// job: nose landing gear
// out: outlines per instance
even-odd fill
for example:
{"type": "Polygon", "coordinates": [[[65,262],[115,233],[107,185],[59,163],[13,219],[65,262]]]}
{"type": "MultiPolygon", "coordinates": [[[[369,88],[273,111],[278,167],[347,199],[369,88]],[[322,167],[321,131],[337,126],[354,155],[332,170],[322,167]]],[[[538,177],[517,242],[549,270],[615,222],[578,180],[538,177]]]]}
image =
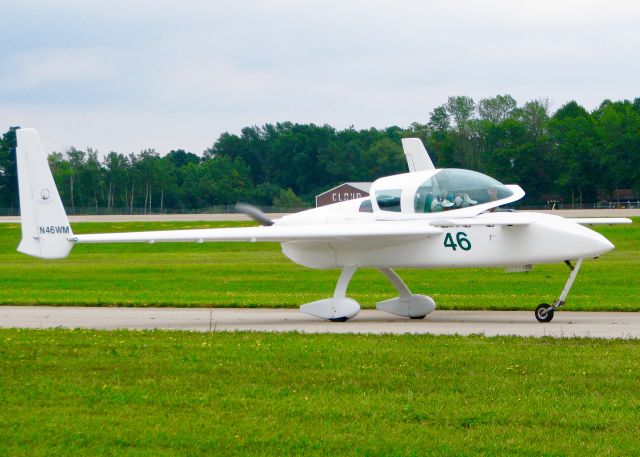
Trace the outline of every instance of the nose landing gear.
{"type": "Polygon", "coordinates": [[[558,300],[556,300],[552,306],[546,303],[542,303],[537,306],[535,310],[535,316],[538,321],[542,323],[550,322],[554,316],[554,312],[564,304],[582,264],[583,260],[582,258],[577,260],[577,261],[574,267],[569,260],[565,260],[565,263],[571,271],[569,277],[561,294],[558,300]]]}
{"type": "Polygon", "coordinates": [[[538,321],[542,323],[549,322],[553,319],[555,308],[546,303],[541,303],[536,307],[535,312],[535,316],[538,321]]]}

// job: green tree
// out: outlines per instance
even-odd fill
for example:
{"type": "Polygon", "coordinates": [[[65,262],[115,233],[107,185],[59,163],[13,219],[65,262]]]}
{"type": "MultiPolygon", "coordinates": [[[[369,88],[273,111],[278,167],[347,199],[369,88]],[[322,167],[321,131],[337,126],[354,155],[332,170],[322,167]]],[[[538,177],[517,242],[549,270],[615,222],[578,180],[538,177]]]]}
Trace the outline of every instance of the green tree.
{"type": "Polygon", "coordinates": [[[70,164],[63,153],[59,152],[52,152],[48,157],[48,162],[57,188],[62,201],[65,206],[68,207],[70,201],[68,189],[70,170],[70,164]]]}
{"type": "Polygon", "coordinates": [[[130,165],[126,156],[113,151],[103,158],[104,181],[107,187],[107,200],[106,205],[109,211],[117,205],[121,207],[128,207],[128,202],[126,196],[126,191],[128,182],[128,170],[130,165]]]}
{"type": "Polygon", "coordinates": [[[240,158],[249,167],[252,178],[255,182],[262,182],[269,179],[264,170],[264,155],[266,150],[263,130],[256,126],[243,128],[240,136],[224,132],[211,148],[207,149],[204,154],[204,159],[214,158],[219,155],[223,155],[233,159],[240,158]]]}
{"type": "MultiPolygon", "coordinates": [[[[351,127],[336,133],[333,137],[318,154],[318,161],[326,180],[326,187],[330,187],[346,181],[364,181],[369,179],[369,172],[362,160],[362,155],[366,147],[366,143],[360,132],[351,127]]],[[[325,183],[318,183],[319,186],[325,183]]]]}
{"type": "Polygon", "coordinates": [[[479,125],[475,122],[473,117],[476,109],[475,104],[472,98],[467,96],[455,96],[449,97],[445,106],[450,117],[455,123],[455,128],[450,132],[448,140],[451,142],[452,161],[473,169],[479,169],[480,148],[478,140],[479,132],[479,125]]]}
{"type": "Polygon", "coordinates": [[[434,151],[438,158],[438,166],[443,167],[459,167],[461,164],[455,156],[453,149],[453,135],[451,131],[450,117],[445,104],[434,109],[430,114],[428,125],[432,131],[431,137],[428,143],[430,146],[430,152],[434,151]]]}
{"type": "Polygon", "coordinates": [[[430,113],[429,121],[428,125],[432,128],[434,132],[447,132],[450,128],[450,118],[449,113],[446,106],[443,105],[436,108],[430,113]]]}
{"type": "Polygon", "coordinates": [[[273,200],[273,204],[275,207],[282,208],[291,209],[304,207],[304,203],[301,198],[300,199],[290,187],[286,190],[281,190],[278,196],[273,200]]]}
{"type": "Polygon", "coordinates": [[[494,124],[498,124],[511,116],[518,104],[514,98],[507,94],[508,95],[498,95],[492,98],[481,99],[478,104],[477,109],[480,119],[488,121],[494,124]]]}
{"type": "Polygon", "coordinates": [[[549,103],[548,99],[537,99],[525,103],[521,108],[517,108],[513,113],[514,117],[524,123],[525,126],[531,137],[539,139],[543,137],[548,133],[547,129],[549,120],[549,103]]]}
{"type": "Polygon", "coordinates": [[[194,163],[196,164],[200,162],[200,159],[197,155],[187,151],[180,149],[178,150],[172,150],[163,158],[170,162],[174,167],[178,169],[190,163],[194,163]]]}
{"type": "Polygon", "coordinates": [[[383,176],[407,172],[406,160],[401,146],[388,138],[384,138],[377,141],[363,153],[363,161],[370,173],[370,179],[374,179],[383,176]]]}
{"type": "Polygon", "coordinates": [[[472,118],[476,109],[475,104],[472,98],[467,96],[453,96],[448,98],[448,100],[445,106],[448,114],[454,121],[458,131],[464,131],[468,123],[472,118]]]}
{"type": "Polygon", "coordinates": [[[145,149],[137,156],[134,169],[136,178],[140,188],[144,190],[144,199],[143,204],[144,212],[152,212],[154,200],[159,207],[164,203],[164,187],[167,186],[170,179],[170,174],[166,166],[163,166],[163,162],[157,152],[153,149],[145,149]],[[154,194],[157,199],[154,199],[154,194]]]}
{"type": "Polygon", "coordinates": [[[70,204],[72,213],[75,214],[76,208],[77,177],[84,165],[86,159],[86,155],[84,151],[78,150],[72,147],[65,153],[68,164],[67,170],[69,203],[70,204]]]}
{"type": "Polygon", "coordinates": [[[248,166],[239,158],[232,159],[225,156],[218,156],[201,162],[198,166],[192,162],[186,166],[184,187],[185,191],[185,199],[194,208],[201,208],[216,205],[231,205],[241,201],[248,201],[253,193],[253,184],[248,166]]]}
{"type": "Polygon", "coordinates": [[[16,208],[19,204],[18,199],[16,157],[15,153],[16,143],[16,131],[20,127],[10,127],[8,131],[4,133],[0,141],[0,207],[5,208],[16,208]]]}
{"type": "Polygon", "coordinates": [[[573,100],[559,109],[549,122],[549,129],[553,147],[551,151],[551,163],[554,167],[556,185],[566,194],[570,194],[573,208],[577,201],[581,206],[586,199],[592,202],[596,199],[599,170],[598,163],[595,159],[595,124],[588,112],[573,100]]]}
{"type": "Polygon", "coordinates": [[[507,183],[519,184],[526,192],[525,201],[529,204],[539,204],[544,203],[543,195],[550,193],[550,184],[545,167],[545,146],[532,135],[523,121],[512,118],[508,118],[498,124],[488,123],[485,138],[485,148],[482,159],[483,171],[501,181],[507,183]]]}
{"type": "Polygon", "coordinates": [[[81,184],[80,194],[84,196],[83,203],[86,207],[93,206],[97,212],[98,207],[103,205],[104,201],[104,175],[102,167],[98,157],[98,152],[88,147],[85,161],[82,165],[79,176],[81,184]]]}
{"type": "Polygon", "coordinates": [[[627,100],[619,102],[605,101],[593,114],[596,120],[596,126],[598,155],[597,159],[602,171],[599,175],[598,186],[610,194],[612,190],[619,188],[633,188],[640,194],[640,111],[636,110],[632,102],[627,100]]]}

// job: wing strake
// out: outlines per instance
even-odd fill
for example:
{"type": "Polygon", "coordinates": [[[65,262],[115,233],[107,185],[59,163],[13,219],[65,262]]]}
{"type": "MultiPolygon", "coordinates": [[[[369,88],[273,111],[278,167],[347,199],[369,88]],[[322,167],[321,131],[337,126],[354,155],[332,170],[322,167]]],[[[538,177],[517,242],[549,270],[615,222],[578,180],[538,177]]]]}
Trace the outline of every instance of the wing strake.
{"type": "Polygon", "coordinates": [[[481,226],[521,226],[531,224],[532,218],[525,214],[511,213],[490,213],[488,214],[482,214],[476,217],[454,218],[440,219],[429,221],[430,225],[437,227],[458,227],[481,226]]]}

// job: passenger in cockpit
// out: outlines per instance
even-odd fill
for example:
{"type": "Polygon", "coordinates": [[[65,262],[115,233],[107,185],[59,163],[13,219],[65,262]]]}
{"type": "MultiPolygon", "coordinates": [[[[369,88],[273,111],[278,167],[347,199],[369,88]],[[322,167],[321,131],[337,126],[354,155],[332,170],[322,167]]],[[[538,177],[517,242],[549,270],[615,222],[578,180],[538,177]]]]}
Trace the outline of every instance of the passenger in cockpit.
{"type": "Polygon", "coordinates": [[[449,196],[446,191],[442,191],[437,197],[433,199],[431,206],[431,212],[435,212],[444,211],[452,209],[456,204],[448,199],[449,196]]]}
{"type": "Polygon", "coordinates": [[[472,200],[469,195],[468,193],[458,193],[455,198],[454,201],[455,205],[459,208],[463,208],[467,207],[472,206],[478,203],[476,200],[472,200]]]}
{"type": "MultiPolygon", "coordinates": [[[[494,186],[492,186],[486,189],[489,196],[489,201],[492,202],[497,200],[498,198],[498,188],[494,186]]],[[[496,207],[489,209],[489,212],[496,212],[497,208],[496,207]]]]}

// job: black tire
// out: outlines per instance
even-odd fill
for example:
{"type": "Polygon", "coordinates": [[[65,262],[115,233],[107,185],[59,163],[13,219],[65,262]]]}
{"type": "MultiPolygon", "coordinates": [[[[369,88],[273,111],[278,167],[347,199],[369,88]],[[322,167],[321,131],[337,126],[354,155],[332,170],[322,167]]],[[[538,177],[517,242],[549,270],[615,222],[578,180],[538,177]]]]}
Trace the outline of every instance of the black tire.
{"type": "Polygon", "coordinates": [[[424,319],[426,316],[427,315],[422,315],[420,316],[409,316],[411,320],[412,319],[416,320],[420,319],[424,319]]]}
{"type": "Polygon", "coordinates": [[[550,305],[545,303],[541,303],[536,307],[535,312],[535,316],[538,321],[542,323],[550,322],[554,316],[554,309],[550,305]],[[547,311],[545,313],[541,311],[547,311]]]}
{"type": "Polygon", "coordinates": [[[332,322],[346,322],[349,318],[345,316],[341,317],[333,318],[328,319],[332,322]]]}

